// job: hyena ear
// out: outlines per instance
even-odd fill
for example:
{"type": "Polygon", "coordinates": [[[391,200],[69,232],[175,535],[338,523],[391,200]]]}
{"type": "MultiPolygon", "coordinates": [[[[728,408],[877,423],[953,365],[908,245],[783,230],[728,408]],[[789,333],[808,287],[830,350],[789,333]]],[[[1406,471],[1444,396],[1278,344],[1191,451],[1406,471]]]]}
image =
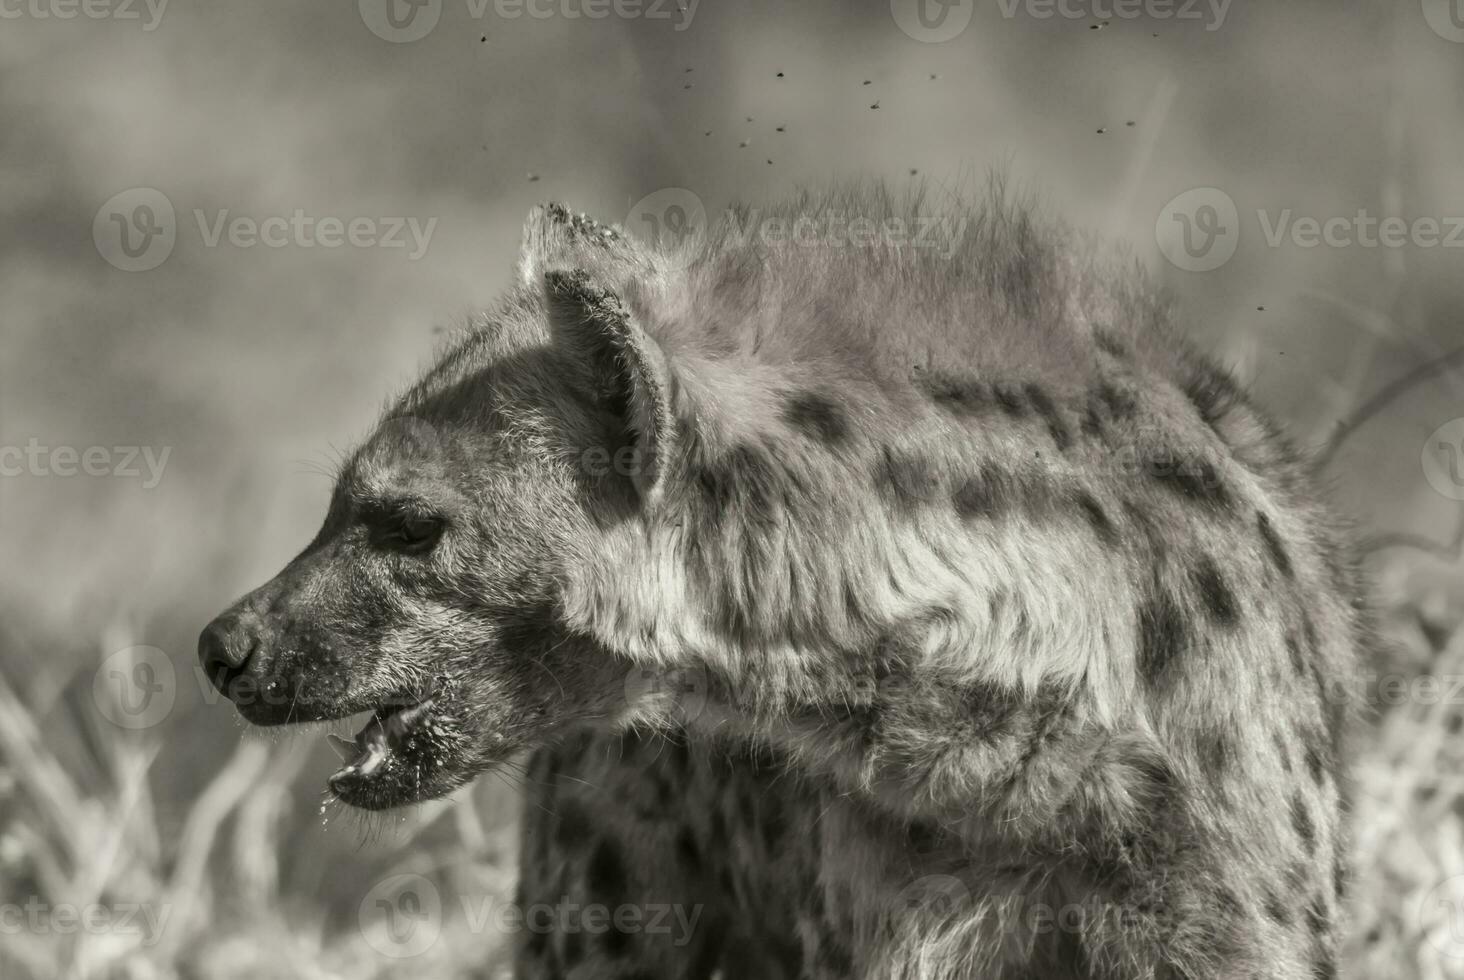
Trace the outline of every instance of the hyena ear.
{"type": "MultiPolygon", "coordinates": [[[[666,471],[675,448],[676,432],[674,402],[676,383],[663,351],[627,308],[620,296],[583,269],[547,271],[544,280],[553,340],[588,368],[596,400],[621,422],[635,450],[634,460],[614,459],[615,472],[628,472],[640,496],[650,506],[663,496],[666,471]]],[[[606,447],[613,457],[622,447],[606,447]]]]}
{"type": "Polygon", "coordinates": [[[634,242],[619,228],[573,212],[561,204],[550,202],[533,207],[525,221],[516,278],[524,285],[535,286],[549,268],[602,268],[608,265],[634,265],[642,259],[634,242]]]}

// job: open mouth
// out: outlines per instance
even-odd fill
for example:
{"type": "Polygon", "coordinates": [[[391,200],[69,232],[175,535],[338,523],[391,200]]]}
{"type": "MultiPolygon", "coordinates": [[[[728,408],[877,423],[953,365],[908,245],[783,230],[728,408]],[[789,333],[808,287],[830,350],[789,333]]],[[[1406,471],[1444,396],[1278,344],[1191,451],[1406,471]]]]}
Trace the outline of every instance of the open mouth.
{"type": "Polygon", "coordinates": [[[328,786],[335,795],[347,801],[359,798],[375,784],[404,782],[407,777],[419,783],[432,767],[436,732],[436,695],[427,695],[419,699],[401,698],[374,709],[366,725],[351,740],[332,733],[327,739],[345,764],[328,778],[328,786]]]}

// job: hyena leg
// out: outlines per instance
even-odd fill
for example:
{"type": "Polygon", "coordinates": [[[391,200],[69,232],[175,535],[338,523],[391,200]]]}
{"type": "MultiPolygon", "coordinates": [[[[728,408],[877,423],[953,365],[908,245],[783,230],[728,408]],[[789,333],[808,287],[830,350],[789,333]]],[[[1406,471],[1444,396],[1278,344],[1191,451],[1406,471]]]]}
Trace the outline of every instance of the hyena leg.
{"type": "Polygon", "coordinates": [[[537,752],[529,764],[518,895],[525,923],[518,937],[515,964],[518,980],[575,980],[622,976],[658,980],[709,980],[721,962],[730,931],[718,885],[685,818],[697,802],[689,799],[683,776],[686,745],[665,740],[601,735],[582,735],[537,752]]]}

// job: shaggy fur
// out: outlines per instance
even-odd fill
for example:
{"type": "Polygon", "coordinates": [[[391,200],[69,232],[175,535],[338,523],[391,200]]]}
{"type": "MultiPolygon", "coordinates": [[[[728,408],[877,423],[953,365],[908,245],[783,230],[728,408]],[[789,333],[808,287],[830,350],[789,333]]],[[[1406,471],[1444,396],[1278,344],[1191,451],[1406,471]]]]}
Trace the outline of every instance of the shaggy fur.
{"type": "Polygon", "coordinates": [[[521,902],[678,903],[705,911],[693,941],[678,945],[641,932],[524,934],[520,976],[916,978],[1323,978],[1333,976],[1345,881],[1341,761],[1355,657],[1369,635],[1345,532],[1323,507],[1307,463],[1226,373],[1188,346],[1144,281],[997,193],[983,206],[950,203],[963,236],[942,248],[771,242],[743,233],[753,217],[921,218],[928,204],[858,187],[765,212],[736,212],[683,255],[665,256],[553,204],[529,216],[517,286],[404,397],[343,473],[323,534],[282,575],[227,613],[222,648],[253,650],[237,669],[298,692],[286,712],[239,704],[257,722],[325,717],[431,692],[431,723],[396,749],[383,776],[335,787],[347,803],[384,807],[445,792],[517,749],[535,746],[521,902]],[[444,526],[422,554],[382,545],[379,530],[409,514],[444,526]]]}

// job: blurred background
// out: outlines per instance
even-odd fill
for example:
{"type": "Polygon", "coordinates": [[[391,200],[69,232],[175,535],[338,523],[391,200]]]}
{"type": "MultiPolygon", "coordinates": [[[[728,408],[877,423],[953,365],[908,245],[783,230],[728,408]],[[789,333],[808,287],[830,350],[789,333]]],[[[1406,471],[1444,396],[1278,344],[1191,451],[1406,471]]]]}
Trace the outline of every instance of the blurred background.
{"type": "Polygon", "coordinates": [[[1464,3],[1201,0],[795,3],[699,0],[253,0],[0,0],[0,710],[0,977],[501,977],[518,805],[514,786],[490,775],[453,800],[370,820],[321,809],[324,778],[337,764],[320,734],[249,733],[194,670],[197,630],[235,597],[272,574],[315,533],[334,465],[450,329],[506,286],[526,211],[545,198],[637,228],[693,201],[711,215],[852,176],[968,189],[996,170],[1049,211],[1127,251],[1180,300],[1184,329],[1230,364],[1302,441],[1322,448],[1337,502],[1360,519],[1382,603],[1386,637],[1358,777],[1357,883],[1348,977],[1464,977],[1464,632],[1460,551],[1464,472],[1464,241],[1464,3]]]}

